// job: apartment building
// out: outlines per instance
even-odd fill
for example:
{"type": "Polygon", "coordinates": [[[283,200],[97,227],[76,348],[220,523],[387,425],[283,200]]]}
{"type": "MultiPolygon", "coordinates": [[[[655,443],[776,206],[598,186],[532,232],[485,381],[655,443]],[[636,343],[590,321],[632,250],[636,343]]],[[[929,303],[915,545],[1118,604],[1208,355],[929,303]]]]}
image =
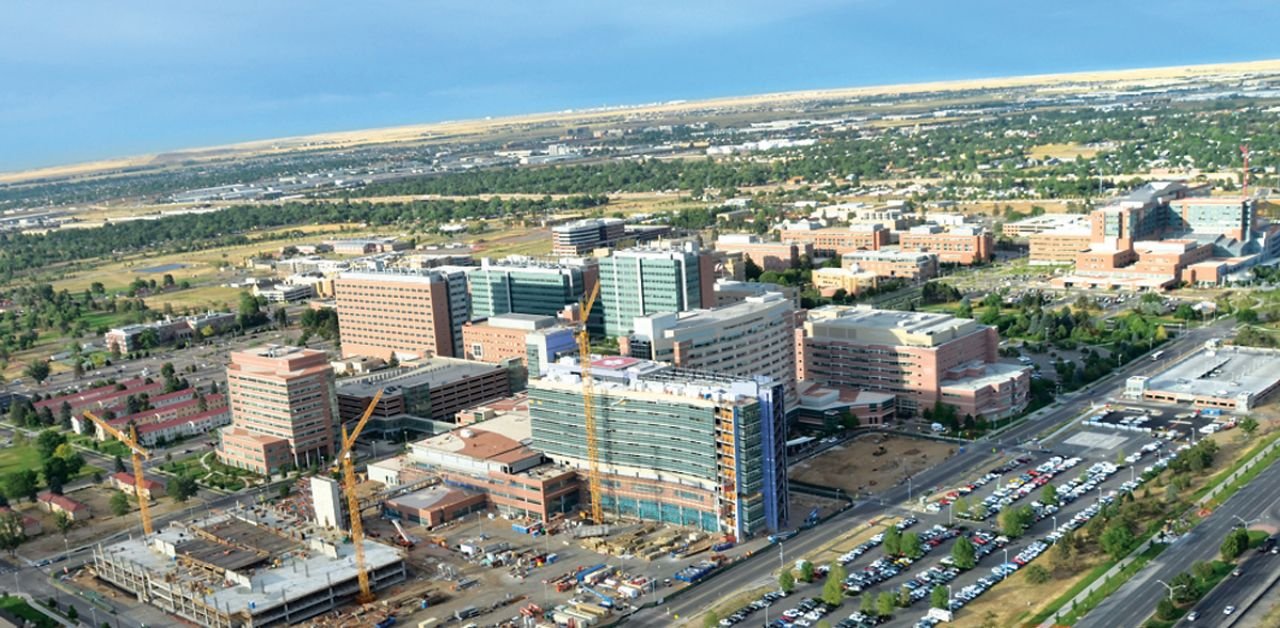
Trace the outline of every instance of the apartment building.
{"type": "Polygon", "coordinates": [[[438,268],[411,272],[393,271],[350,271],[342,273],[335,282],[335,290],[343,357],[368,356],[389,360],[393,357],[408,360],[437,356],[451,357],[461,355],[462,325],[469,320],[470,312],[465,269],[438,268]]]}
{"type": "Polygon", "coordinates": [[[813,245],[809,243],[788,241],[774,242],[764,240],[753,234],[727,234],[719,237],[715,245],[716,250],[731,253],[741,253],[764,271],[784,271],[798,266],[802,258],[812,259],[814,251],[813,245]]]}
{"type": "Polygon", "coordinates": [[[770,293],[781,294],[791,302],[793,309],[800,310],[800,289],[796,286],[785,286],[778,284],[763,282],[750,282],[720,279],[713,286],[714,301],[712,306],[718,308],[744,302],[749,297],[760,296],[770,293]]]}
{"type": "Polygon", "coordinates": [[[573,328],[563,325],[554,317],[523,314],[506,314],[468,323],[463,329],[464,347],[466,359],[498,364],[503,364],[513,360],[518,361],[526,367],[530,376],[538,376],[542,367],[564,355],[577,353],[577,346],[573,328]]]}
{"type": "Polygon", "coordinates": [[[994,239],[990,232],[981,227],[971,226],[959,226],[944,228],[938,225],[919,225],[899,234],[899,248],[904,251],[922,251],[937,254],[939,262],[963,265],[971,265],[989,262],[994,254],[994,239]]]}
{"type": "Polygon", "coordinates": [[[790,404],[796,403],[794,346],[795,312],[790,301],[779,293],[766,293],[760,296],[747,297],[743,302],[720,308],[695,310],[681,313],[664,313],[636,319],[634,334],[619,339],[620,353],[635,358],[669,363],[680,368],[744,377],[763,375],[783,384],[790,404]]]}
{"type": "Polygon", "coordinates": [[[882,278],[903,279],[914,282],[925,281],[938,275],[938,255],[930,252],[909,251],[896,248],[886,248],[876,251],[856,251],[842,255],[842,269],[857,273],[866,272],[882,278]]]}
{"type": "Polygon", "coordinates": [[[333,372],[325,352],[304,348],[269,345],[264,347],[231,353],[227,374],[227,388],[232,418],[231,425],[221,428],[217,456],[223,464],[264,474],[277,472],[285,463],[301,467],[324,462],[336,453],[338,434],[336,422],[337,408],[333,372]]]}
{"type": "Polygon", "coordinates": [[[471,307],[471,319],[478,319],[511,313],[550,316],[556,316],[567,306],[580,302],[598,279],[599,268],[593,258],[567,258],[555,261],[545,261],[524,257],[510,257],[499,261],[482,258],[480,267],[467,270],[471,307]]]}
{"type": "Polygon", "coordinates": [[[586,219],[552,227],[552,254],[559,256],[578,256],[588,254],[598,248],[610,247],[626,237],[625,221],[614,218],[601,218],[597,219],[586,219]]]}
{"type": "Polygon", "coordinates": [[[1074,263],[1079,254],[1089,249],[1091,241],[1091,229],[1085,224],[1076,224],[1029,235],[1029,259],[1032,264],[1074,263]]]}
{"type": "Polygon", "coordinates": [[[693,243],[686,243],[678,248],[642,247],[615,251],[600,261],[600,294],[595,307],[601,309],[603,316],[603,333],[613,337],[624,336],[631,332],[635,318],[663,312],[676,312],[705,307],[714,301],[713,288],[715,277],[712,254],[693,243]]]}
{"type": "Polygon", "coordinates": [[[1080,214],[1044,214],[1044,215],[1029,217],[1018,221],[1005,223],[1002,227],[1003,235],[1013,238],[1027,238],[1034,235],[1076,226],[1088,227],[1088,217],[1080,214]]]}
{"type": "MultiPolygon", "coordinates": [[[[590,371],[595,383],[594,413],[597,432],[603,508],[610,516],[663,522],[727,534],[744,539],[786,527],[789,518],[783,385],[766,377],[746,378],[681,369],[626,357],[594,358],[590,371]]],[[[533,448],[558,463],[578,469],[588,469],[580,365],[567,361],[553,365],[542,379],[531,382],[529,398],[533,448]]]]}
{"type": "Polygon", "coordinates": [[[958,413],[993,418],[1014,415],[1027,405],[1031,371],[1024,367],[998,362],[998,334],[994,328],[966,319],[940,314],[879,310],[864,306],[827,306],[811,310],[797,335],[797,378],[836,388],[889,393],[897,396],[899,412],[910,415],[940,403],[955,406],[958,413]]]}

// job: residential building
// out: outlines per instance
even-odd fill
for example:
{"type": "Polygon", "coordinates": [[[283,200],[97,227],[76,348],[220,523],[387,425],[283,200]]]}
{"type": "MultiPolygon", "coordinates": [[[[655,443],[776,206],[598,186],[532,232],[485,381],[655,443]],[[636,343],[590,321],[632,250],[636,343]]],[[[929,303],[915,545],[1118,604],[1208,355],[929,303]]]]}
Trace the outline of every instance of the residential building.
{"type": "MultiPolygon", "coordinates": [[[[135,488],[136,479],[131,471],[129,472],[119,472],[114,474],[109,478],[112,486],[128,495],[137,497],[138,492],[135,488]]],[[[165,484],[161,482],[144,477],[143,486],[140,492],[142,497],[151,501],[165,493],[165,484]]]]}
{"type": "Polygon", "coordinates": [[[527,412],[501,414],[491,419],[411,443],[408,455],[369,464],[369,478],[392,487],[410,484],[417,478],[433,475],[440,480],[438,484],[385,501],[384,514],[419,525],[433,526],[462,517],[471,512],[493,508],[504,516],[535,522],[551,522],[581,509],[579,477],[573,469],[549,464],[541,453],[528,446],[532,437],[530,417],[527,412]]]}
{"type": "MultiPolygon", "coordinates": [[[[666,522],[746,538],[785,528],[789,518],[783,385],[762,376],[752,379],[680,369],[627,357],[593,358],[590,371],[595,383],[594,416],[597,433],[602,509],[611,516],[666,522]]],[[[580,365],[568,357],[551,367],[543,378],[530,382],[529,399],[533,449],[564,465],[587,470],[588,466],[580,365]]]]}
{"type": "Polygon", "coordinates": [[[580,302],[598,279],[598,266],[592,258],[568,258],[553,262],[540,261],[523,257],[510,257],[500,261],[482,258],[480,267],[469,269],[467,273],[470,295],[472,320],[511,313],[550,316],[558,315],[567,306],[580,302]]]}
{"type": "Polygon", "coordinates": [[[790,301],[778,293],[766,293],[760,296],[747,297],[743,302],[719,308],[693,310],[680,313],[665,313],[636,318],[632,335],[619,339],[620,354],[635,358],[669,363],[680,368],[749,378],[760,374],[783,384],[791,408],[798,399],[795,392],[794,320],[795,312],[790,301]]]}
{"type": "Polygon", "coordinates": [[[461,327],[469,318],[469,300],[465,273],[460,269],[439,268],[412,272],[383,271],[379,272],[353,271],[342,273],[335,283],[336,297],[343,357],[362,356],[406,360],[438,356],[451,357],[461,355],[461,327]]]}
{"type": "Polygon", "coordinates": [[[232,415],[232,424],[221,429],[217,455],[224,464],[265,474],[276,472],[286,464],[302,467],[324,462],[334,454],[338,436],[336,421],[337,409],[333,371],[324,352],[310,349],[269,345],[264,347],[231,353],[227,374],[227,389],[232,415]]]}
{"type": "Polygon", "coordinates": [[[712,255],[691,242],[679,248],[643,247],[614,251],[600,262],[600,294],[595,307],[603,311],[603,334],[613,337],[624,336],[630,332],[635,318],[663,312],[676,312],[704,307],[713,301],[714,269],[712,255]]]}
{"type": "Polygon", "coordinates": [[[402,432],[435,433],[435,423],[452,424],[457,422],[456,415],[462,409],[511,395],[510,371],[504,366],[452,358],[437,357],[426,360],[413,367],[402,367],[342,381],[337,390],[338,415],[343,423],[352,423],[362,415],[378,390],[384,391],[366,431],[390,434],[400,438],[402,432]]]}
{"type": "Polygon", "coordinates": [[[842,290],[849,295],[857,295],[868,290],[873,290],[878,286],[879,275],[853,266],[849,268],[821,268],[813,269],[811,273],[811,280],[815,289],[819,291],[824,297],[829,297],[842,290]]]}
{"type": "Polygon", "coordinates": [[[176,318],[169,318],[158,322],[128,325],[108,330],[104,336],[104,345],[108,351],[114,350],[123,353],[158,347],[183,340],[221,334],[236,324],[236,315],[230,313],[210,312],[205,314],[176,318]]]}
{"type": "Polygon", "coordinates": [[[777,242],[766,241],[753,234],[725,234],[718,238],[715,245],[716,250],[731,253],[741,253],[763,270],[779,272],[798,267],[802,259],[813,259],[814,248],[812,244],[787,241],[777,242]]]}
{"type": "Polygon", "coordinates": [[[811,310],[797,335],[798,379],[815,382],[830,387],[896,394],[899,411],[907,415],[920,413],[938,403],[954,406],[958,414],[999,418],[1014,415],[1025,407],[1029,400],[1030,369],[998,362],[998,335],[995,328],[967,319],[940,314],[875,309],[865,306],[827,306],[811,310]]]}
{"type": "Polygon", "coordinates": [[[620,240],[626,237],[625,221],[614,218],[602,218],[598,219],[586,219],[552,227],[552,254],[559,256],[575,256],[588,254],[598,248],[606,248],[614,245],[620,240]]]}
{"type": "Polygon", "coordinates": [[[334,240],[328,240],[324,243],[331,246],[334,253],[344,255],[366,255],[376,253],[384,253],[404,250],[412,248],[413,242],[406,240],[400,240],[395,237],[384,236],[378,237],[334,240]]]}
{"type": "Polygon", "coordinates": [[[523,314],[506,314],[468,323],[463,330],[465,354],[466,359],[498,364],[504,364],[516,359],[526,367],[530,376],[537,376],[543,367],[564,355],[577,353],[576,337],[573,328],[562,324],[554,317],[523,314]]]}
{"type": "Polygon", "coordinates": [[[42,491],[37,496],[37,502],[40,508],[51,513],[63,512],[73,521],[82,521],[92,518],[92,511],[89,505],[65,496],[47,491],[42,491]]]}
{"type": "Polygon", "coordinates": [[[145,446],[154,446],[161,442],[174,442],[176,438],[201,435],[231,423],[231,415],[230,408],[224,405],[191,415],[175,417],[136,427],[139,442],[145,446]]]}
{"type": "Polygon", "coordinates": [[[963,265],[971,265],[989,262],[994,254],[994,239],[990,232],[981,227],[971,226],[960,226],[947,229],[937,225],[921,225],[899,234],[899,247],[904,251],[922,251],[937,254],[939,262],[963,265]]]}
{"type": "Polygon", "coordinates": [[[938,256],[934,253],[902,250],[897,248],[885,248],[877,251],[856,251],[842,255],[842,268],[855,273],[867,272],[882,278],[903,279],[913,282],[925,281],[938,275],[938,256]]]}

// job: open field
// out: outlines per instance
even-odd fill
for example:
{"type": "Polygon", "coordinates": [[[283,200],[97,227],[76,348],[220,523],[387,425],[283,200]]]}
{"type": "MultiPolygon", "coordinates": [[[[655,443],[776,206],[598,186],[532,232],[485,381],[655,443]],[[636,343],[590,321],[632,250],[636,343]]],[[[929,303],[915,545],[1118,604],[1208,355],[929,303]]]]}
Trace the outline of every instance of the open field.
{"type": "Polygon", "coordinates": [[[832,100],[892,94],[903,95],[988,88],[1040,87],[1047,92],[1071,92],[1100,82],[1124,85],[1159,85],[1166,81],[1202,76],[1280,70],[1280,60],[1251,62],[993,78],[775,93],[613,108],[555,112],[327,133],[242,143],[11,172],[0,174],[0,183],[24,182],[39,179],[89,176],[128,167],[149,166],[162,167],[184,161],[213,161],[261,155],[284,154],[301,150],[336,149],[367,145],[466,138],[520,130],[535,125],[577,126],[615,122],[629,117],[689,114],[705,110],[784,105],[808,101],[832,100]]]}
{"type": "Polygon", "coordinates": [[[1030,148],[1028,152],[1030,157],[1041,160],[1055,158],[1063,160],[1086,159],[1091,159],[1100,151],[1096,148],[1092,148],[1077,144],[1044,144],[1030,148]]]}
{"type": "Polygon", "coordinates": [[[825,487],[838,488],[851,495],[882,490],[895,485],[950,456],[955,452],[955,446],[944,442],[893,435],[874,433],[864,435],[849,443],[836,446],[825,452],[798,464],[790,470],[790,477],[796,480],[825,487]]]}

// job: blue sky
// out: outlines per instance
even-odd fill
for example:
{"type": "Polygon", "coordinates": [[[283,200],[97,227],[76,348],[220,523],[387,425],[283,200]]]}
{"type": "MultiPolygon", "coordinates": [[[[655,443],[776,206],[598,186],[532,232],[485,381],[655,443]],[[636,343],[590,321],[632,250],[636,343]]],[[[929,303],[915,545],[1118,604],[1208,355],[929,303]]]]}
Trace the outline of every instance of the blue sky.
{"type": "Polygon", "coordinates": [[[507,0],[433,1],[219,0],[213,3],[116,1],[9,2],[0,24],[0,170],[308,133],[562,109],[817,88],[1038,73],[1280,58],[1280,40],[1272,31],[1280,21],[1280,2],[1269,0],[1138,1],[838,0],[507,0]]]}

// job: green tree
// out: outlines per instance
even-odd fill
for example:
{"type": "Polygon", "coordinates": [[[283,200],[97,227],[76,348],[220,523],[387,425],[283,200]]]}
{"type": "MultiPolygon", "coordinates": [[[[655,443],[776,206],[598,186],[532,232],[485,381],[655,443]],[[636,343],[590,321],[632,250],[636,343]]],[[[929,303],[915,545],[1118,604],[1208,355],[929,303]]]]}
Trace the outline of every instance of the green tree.
{"type": "Polygon", "coordinates": [[[894,595],[886,591],[879,594],[876,600],[876,610],[878,615],[882,617],[891,617],[894,613],[896,605],[896,600],[894,595]]]}
{"type": "Polygon", "coordinates": [[[916,559],[923,555],[922,543],[918,534],[913,532],[903,535],[900,544],[900,550],[903,555],[909,558],[916,559]]]}
{"type": "Polygon", "coordinates": [[[912,591],[904,584],[899,589],[896,598],[897,607],[906,608],[910,606],[912,602],[910,595],[912,591]]]}
{"type": "Polygon", "coordinates": [[[125,472],[126,468],[120,455],[115,455],[113,461],[114,467],[114,472],[119,473],[125,472]]]}
{"type": "Polygon", "coordinates": [[[1250,437],[1255,433],[1259,426],[1259,422],[1251,416],[1247,416],[1240,421],[1238,426],[1244,433],[1250,437]]]}
{"type": "Polygon", "coordinates": [[[195,479],[189,476],[180,475],[169,480],[166,490],[168,495],[178,502],[185,502],[191,497],[196,495],[198,488],[195,479]]]}
{"type": "Polygon", "coordinates": [[[1186,572],[1181,572],[1171,580],[1170,585],[1174,588],[1173,595],[1176,602],[1183,604],[1191,603],[1199,598],[1199,591],[1196,577],[1190,573],[1186,572]]]}
{"type": "Polygon", "coordinates": [[[790,569],[785,569],[779,574],[778,583],[780,590],[787,594],[789,594],[794,591],[796,583],[793,575],[790,569]]]}
{"type": "Polygon", "coordinates": [[[702,624],[704,628],[718,628],[720,620],[718,613],[713,610],[707,612],[704,616],[702,624]]]}
{"type": "Polygon", "coordinates": [[[1163,621],[1171,621],[1177,617],[1177,610],[1173,603],[1168,596],[1161,596],[1157,602],[1156,611],[1157,618],[1163,621]]]}
{"type": "Polygon", "coordinates": [[[1136,538],[1125,521],[1114,521],[1107,526],[1099,540],[1100,547],[1115,560],[1119,560],[1131,550],[1135,542],[1136,538]]]}
{"type": "Polygon", "coordinates": [[[930,597],[932,608],[945,609],[949,609],[949,596],[947,588],[942,585],[937,585],[932,589],[930,597]]]}
{"type": "Polygon", "coordinates": [[[121,491],[117,491],[111,496],[109,504],[112,512],[115,516],[123,516],[129,513],[131,509],[127,495],[121,491]]]}
{"type": "Polygon", "coordinates": [[[879,613],[876,608],[876,602],[873,595],[869,592],[864,591],[861,597],[859,609],[861,612],[869,616],[875,616],[879,613]]]}
{"type": "Polygon", "coordinates": [[[61,535],[65,537],[70,528],[74,525],[74,522],[68,514],[64,511],[57,511],[54,515],[54,522],[61,535]]]}
{"type": "Polygon", "coordinates": [[[16,554],[16,550],[26,539],[21,513],[11,510],[0,515],[0,549],[7,551],[11,557],[16,554]]]}
{"type": "Polygon", "coordinates": [[[889,556],[896,556],[900,555],[902,534],[896,527],[890,527],[884,534],[882,543],[885,554],[889,556]]]}
{"type": "Polygon", "coordinates": [[[812,563],[806,560],[801,562],[799,566],[800,570],[800,581],[807,583],[814,581],[814,567],[812,563]]]}
{"type": "Polygon", "coordinates": [[[24,370],[24,374],[34,380],[38,385],[42,385],[49,378],[51,369],[49,363],[45,360],[37,359],[26,366],[24,370]]]}
{"type": "Polygon", "coordinates": [[[1024,506],[1017,508],[1007,508],[1000,513],[999,521],[1003,534],[1011,538],[1020,537],[1034,520],[1034,512],[1030,506],[1024,506]]]}
{"type": "Polygon", "coordinates": [[[1043,584],[1049,581],[1051,578],[1049,571],[1042,566],[1033,564],[1027,567],[1027,579],[1030,584],[1037,585],[1043,584]]]}
{"type": "Polygon", "coordinates": [[[1046,484],[1042,490],[1040,501],[1044,504],[1059,505],[1059,500],[1056,487],[1051,484],[1046,484]]]}
{"type": "Polygon", "coordinates": [[[11,501],[15,501],[24,498],[34,501],[38,490],[38,475],[34,469],[22,469],[7,473],[3,478],[3,490],[5,497],[11,501]]]}
{"type": "Polygon", "coordinates": [[[843,582],[847,576],[847,573],[843,566],[836,562],[830,565],[824,584],[822,596],[823,601],[834,606],[838,606],[842,603],[844,596],[843,582]]]}
{"type": "Polygon", "coordinates": [[[75,606],[69,604],[66,613],[67,618],[73,623],[77,622],[78,618],[78,612],[75,606]]]}
{"type": "Polygon", "coordinates": [[[65,434],[55,430],[50,429],[40,432],[37,437],[36,444],[37,450],[41,459],[53,458],[58,447],[67,443],[67,438],[65,434]]]}
{"type": "Polygon", "coordinates": [[[1248,539],[1247,531],[1241,528],[1236,528],[1229,532],[1220,547],[1220,552],[1223,560],[1228,562],[1232,561],[1245,551],[1247,547],[1248,539]]]}
{"type": "Polygon", "coordinates": [[[1214,570],[1212,565],[1205,561],[1202,560],[1192,563],[1191,571],[1200,586],[1206,585],[1214,575],[1214,570]]]}
{"type": "Polygon", "coordinates": [[[952,547],[951,554],[954,564],[958,569],[965,570],[972,569],[976,563],[976,552],[974,546],[967,536],[960,536],[955,542],[952,547]]]}

